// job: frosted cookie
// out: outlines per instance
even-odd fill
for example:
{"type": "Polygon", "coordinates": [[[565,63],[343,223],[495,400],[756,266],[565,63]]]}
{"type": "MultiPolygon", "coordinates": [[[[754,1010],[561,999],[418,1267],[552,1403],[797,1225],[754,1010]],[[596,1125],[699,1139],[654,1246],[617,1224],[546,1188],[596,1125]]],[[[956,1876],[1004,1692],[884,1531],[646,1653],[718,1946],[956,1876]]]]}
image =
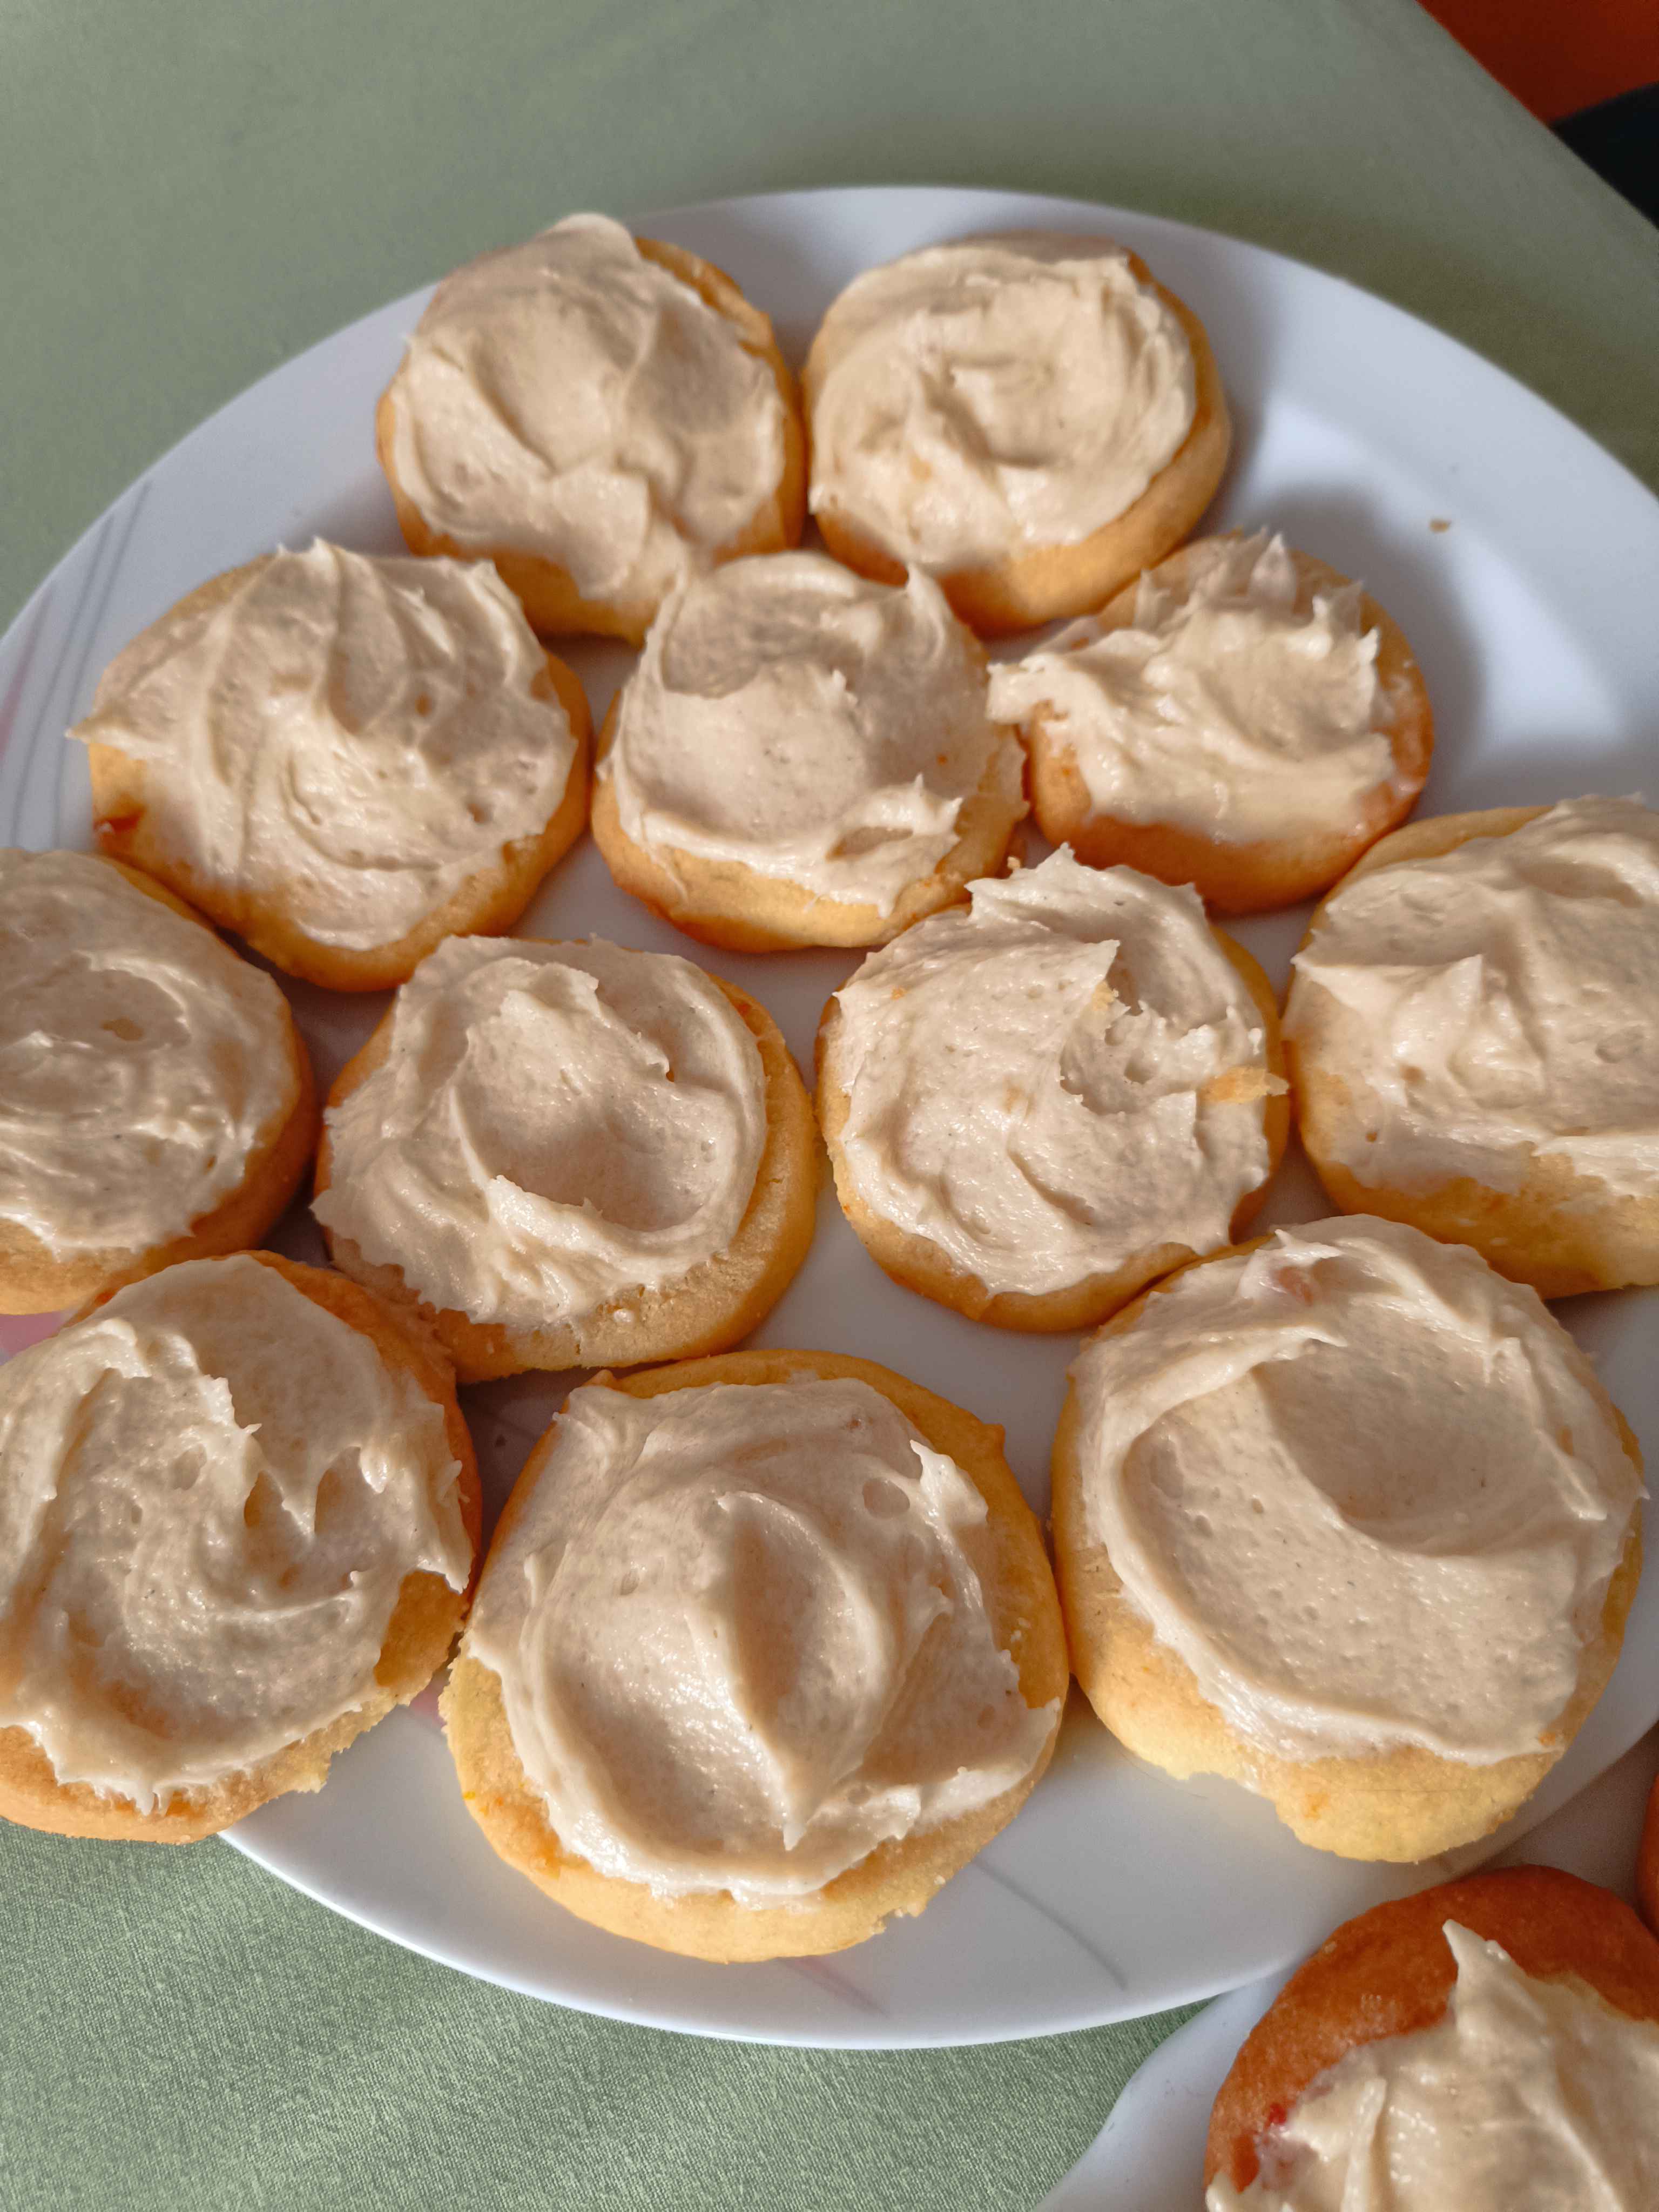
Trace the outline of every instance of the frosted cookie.
{"type": "Polygon", "coordinates": [[[491,559],[541,633],[600,632],[637,643],[670,588],[708,564],[797,543],[805,517],[805,447],[795,389],[767,319],[721,270],[679,247],[639,237],[602,215],[574,214],[522,245],[483,255],[446,278],[423,313],[376,414],[377,447],[411,550],[491,559]]]}
{"type": "Polygon", "coordinates": [[[617,883],[675,925],[703,941],[741,951],[883,943],[919,917],[958,899],[967,880],[998,871],[1024,808],[1021,746],[989,717],[985,656],[933,583],[918,573],[900,588],[864,580],[820,554],[799,553],[736,562],[677,592],[652,628],[641,661],[614,702],[601,736],[593,809],[594,835],[617,883]]]}
{"type": "Polygon", "coordinates": [[[1095,608],[1188,536],[1215,490],[1227,460],[1231,430],[1214,360],[1200,320],[1131,253],[1104,239],[1026,231],[928,247],[858,276],[833,302],[813,343],[803,378],[811,442],[811,510],[831,552],[861,573],[896,583],[911,567],[935,575],[959,615],[983,635],[999,634],[1095,608]]]}
{"type": "Polygon", "coordinates": [[[1551,1297],[1659,1280],[1659,815],[1633,799],[1587,798],[1543,809],[1504,809],[1415,822],[1376,847],[1318,910],[1295,963],[1285,1031],[1302,1130],[1311,1160],[1335,1205],[1406,1221],[1437,1237],[1475,1246],[1496,1268],[1551,1297]]]}
{"type": "Polygon", "coordinates": [[[992,696],[998,718],[1020,724],[1030,756],[1034,809],[1044,834],[1096,866],[1127,862],[1170,883],[1191,883],[1214,908],[1237,914],[1286,906],[1322,890],[1411,808],[1428,774],[1433,725],[1421,674],[1398,627],[1374,600],[1327,565],[1261,532],[1200,539],[1176,552],[1092,616],[992,674],[992,696]]]}
{"type": "Polygon", "coordinates": [[[1559,1759],[1613,1674],[1639,1571],[1640,1460],[1633,1438],[1577,1346],[1529,1290],[1507,1283],[1475,1255],[1386,1220],[1336,1219],[1292,1230],[1194,1265],[1114,1319],[1079,1353],[1055,1443],[1054,1529],[1074,1670],[1101,1719],[1130,1750],[1174,1775],[1221,1773],[1265,1796],[1299,1839],[1351,1858],[1415,1862],[1484,1836],[1516,1810],[1559,1759]]]}
{"type": "Polygon", "coordinates": [[[1549,1867],[1522,1867],[1476,1875],[1379,1906],[1342,1926],[1291,1979],[1245,2043],[1214,2104],[1206,2153],[1206,2212],[1340,2212],[1345,2206],[1405,2212],[1577,2212],[1593,2205],[1632,2211],[1659,2202],[1659,1944],[1613,1893],[1549,1867]]]}
{"type": "Polygon", "coordinates": [[[269,976],[240,959],[175,896],[135,870],[93,854],[0,850],[0,1313],[52,1312],[173,1262],[242,1248],[259,1240],[286,1207],[316,1148],[319,1118],[309,1060],[281,990],[269,976]]]}
{"type": "Polygon", "coordinates": [[[337,990],[373,990],[398,982],[445,936],[507,928],[586,821],[591,721],[575,676],[541,648],[512,597],[488,564],[368,557],[318,540],[307,552],[269,555],[203,585],[131,642],[102,676],[91,714],[69,733],[88,747],[97,834],[104,850],[154,873],[289,973],[337,990]]]}
{"type": "Polygon", "coordinates": [[[1254,959],[1208,926],[1197,897],[1127,869],[1090,871],[1063,851],[1006,881],[970,885],[970,905],[924,921],[869,957],[829,1003],[818,1036],[818,1107],[843,1211],[871,1254],[894,1279],[971,1316],[1005,1327],[1053,1330],[1092,1326],[1162,1273],[1230,1241],[1255,1210],[1285,1143],[1289,1118],[1273,990],[1254,959]]]}
{"type": "Polygon", "coordinates": [[[757,1326],[794,1276],[812,1237],[817,1182],[811,1104],[781,1035],[765,1010],[739,988],[678,958],[605,944],[453,939],[424,963],[330,1093],[314,1206],[337,1265],[395,1304],[419,1305],[467,1382],[525,1370],[640,1363],[726,1347],[757,1326]]]}
{"type": "Polygon", "coordinates": [[[1058,1607],[1037,1526],[1002,1456],[1000,1432],[878,1365],[830,1353],[764,1351],[689,1363],[578,1389],[526,1464],[496,1534],[442,1707],[465,1802],[498,1853],[582,1920],[659,1948],[718,1961],[816,1954],[864,1941],[894,1915],[913,1915],[1018,1812],[1050,1759],[1068,1680],[1058,1607]]]}
{"type": "Polygon", "coordinates": [[[320,1788],[334,1754],[430,1680],[462,1620],[481,1527],[478,1477],[447,1361],[403,1333],[375,1299],[340,1277],[258,1253],[185,1263],[125,1288],[0,1370],[0,1815],[63,1834],[184,1843],[222,1829],[277,1794],[320,1788]]]}

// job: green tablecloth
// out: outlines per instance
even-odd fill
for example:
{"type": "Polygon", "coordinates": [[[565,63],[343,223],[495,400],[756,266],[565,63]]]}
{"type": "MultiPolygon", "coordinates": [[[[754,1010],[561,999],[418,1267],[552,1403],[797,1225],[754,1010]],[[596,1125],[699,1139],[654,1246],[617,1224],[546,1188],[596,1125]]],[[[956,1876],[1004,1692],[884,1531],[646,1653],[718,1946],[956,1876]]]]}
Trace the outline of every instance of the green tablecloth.
{"type": "MultiPolygon", "coordinates": [[[[1297,253],[1401,302],[1504,363],[1659,484],[1659,240],[1404,0],[13,0],[0,16],[0,622],[99,509],[167,444],[264,369],[378,303],[576,204],[629,209],[750,190],[842,182],[969,181],[1124,201],[1297,253]]],[[[736,2048],[587,2020],[474,1984],[354,1929],[216,1844],[175,1854],[0,1832],[0,2208],[389,2207],[766,2207],[769,2212],[1031,2207],[1085,2148],[1125,2079],[1173,2018],[1048,2041],[951,2053],[840,2056],[736,2048]]]]}

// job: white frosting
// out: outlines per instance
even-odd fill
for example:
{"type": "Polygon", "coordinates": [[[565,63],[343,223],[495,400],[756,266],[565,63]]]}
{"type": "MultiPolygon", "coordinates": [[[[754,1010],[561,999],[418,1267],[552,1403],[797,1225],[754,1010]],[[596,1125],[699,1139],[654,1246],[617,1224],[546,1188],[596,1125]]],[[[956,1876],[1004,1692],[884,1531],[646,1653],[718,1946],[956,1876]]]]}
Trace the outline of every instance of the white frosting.
{"type": "Polygon", "coordinates": [[[1536,1751],[1571,1698],[1642,1490],[1607,1403],[1583,1355],[1532,1291],[1502,1279],[1472,1251],[1381,1220],[1352,1217],[1278,1232],[1261,1249],[1208,1261],[1154,1293],[1131,1329],[1093,1338],[1075,1362],[1085,1524],[1161,1644],[1187,1662],[1201,1692],[1251,1744],[1284,1758],[1365,1754],[1410,1744],[1473,1765],[1536,1751]]]}
{"type": "Polygon", "coordinates": [[[423,962],[397,996],[384,1063],[327,1114],[331,1182],[313,1208],[328,1230],[348,1237],[369,1261],[398,1267],[410,1287],[432,1306],[524,1329],[579,1323],[617,1298],[678,1279],[730,1246],[749,1205],[766,1136],[764,1079],[758,1046],[736,1009],[712,978],[684,959],[606,945],[451,938],[423,962]]]}
{"type": "Polygon", "coordinates": [[[1195,411],[1192,350],[1176,313],[1133,272],[1125,252],[1108,240],[1030,232],[930,247],[860,275],[833,303],[812,349],[811,510],[852,523],[905,563],[939,572],[994,562],[1034,547],[1078,543],[1125,513],[1184,443],[1195,411]]]}
{"type": "Polygon", "coordinates": [[[1206,2192],[1206,2212],[1650,2212],[1659,2201],[1659,2025],[1625,2015],[1576,1977],[1530,1978],[1502,1948],[1449,1921],[1443,1930],[1458,1971],[1445,2015],[1431,2028],[1358,2045],[1304,2090],[1284,2124],[1261,2144],[1261,2170],[1243,2192],[1219,2177],[1206,2192]]]}
{"type": "Polygon", "coordinates": [[[1589,798],[1559,804],[1508,836],[1476,837],[1440,858],[1403,860],[1370,872],[1333,894],[1296,962],[1286,1023],[1315,1066],[1340,1078],[1351,1091],[1352,1127],[1338,1129],[1332,1155],[1363,1183],[1419,1191],[1463,1176],[1503,1191],[1518,1188],[1535,1156],[1557,1157],[1622,1195],[1659,1196],[1659,817],[1634,799],[1589,798]]]}
{"type": "Polygon", "coordinates": [[[622,698],[614,739],[598,771],[611,782],[623,830],[671,868],[674,854],[736,863],[837,902],[873,905],[884,917],[911,884],[930,873],[957,843],[963,801],[983,787],[1018,803],[1023,762],[1017,738],[989,720],[984,660],[933,583],[915,572],[903,589],[869,582],[817,553],[793,553],[737,561],[690,585],[663,607],[622,698]]]}
{"type": "Polygon", "coordinates": [[[994,705],[999,718],[1039,725],[1043,740],[1062,748],[1074,763],[1094,811],[1136,824],[1168,824],[1228,844],[1284,840],[1348,828],[1370,794],[1397,785],[1389,732],[1395,711],[1376,672],[1379,633],[1363,628],[1360,585],[1300,591],[1294,560],[1280,538],[1259,534],[1201,540],[1178,555],[1179,581],[1166,568],[1143,573],[1124,619],[1085,618],[992,676],[994,705]]]}
{"type": "Polygon", "coordinates": [[[120,1291],[90,1318],[67,1327],[0,1369],[0,1725],[21,1726],[48,1756],[58,1780],[122,1794],[147,1811],[168,1796],[244,1771],[364,1703],[404,1577],[424,1571],[464,1589],[471,1565],[441,1408],[371,1343],[248,1255],[179,1265],[120,1291]]]}
{"type": "Polygon", "coordinates": [[[589,600],[655,600],[695,566],[739,536],[776,492],[784,470],[786,408],[772,366],[690,285],[641,254],[628,230],[606,216],[579,213],[520,246],[482,256],[446,278],[422,317],[390,388],[392,468],[400,487],[434,531],[465,546],[514,549],[556,562],[589,600]]]}
{"type": "Polygon", "coordinates": [[[304,553],[279,552],[252,565],[218,605],[163,617],[121,653],[101,679],[92,714],[69,734],[146,763],[148,818],[168,850],[208,885],[278,899],[305,934],[319,944],[358,951],[396,942],[501,856],[506,844],[541,833],[562,799],[577,748],[563,706],[546,690],[547,659],[514,599],[488,564],[365,556],[318,540],[304,553]]]}
{"type": "Polygon", "coordinates": [[[207,929],[137,890],[112,864],[89,854],[0,851],[0,1218],[17,1224],[57,1255],[149,1251],[182,1235],[241,1185],[256,1146],[270,1140],[297,1097],[287,1003],[273,981],[237,957],[207,929]]]}
{"type": "Polygon", "coordinates": [[[970,886],[971,904],[923,921],[868,957],[837,996],[842,1025],[823,1072],[850,1101],[841,1142],[845,1171],[860,1200],[877,1215],[930,1241],[992,1291],[1043,1294],[1116,1268],[1166,1242],[1202,1253],[1226,1242],[1235,1207],[1269,1172],[1262,1100],[1282,1083],[1268,1073],[1264,1021],[1189,889],[1171,889],[1128,869],[1088,870],[1062,848],[1036,869],[970,886]]]}
{"type": "Polygon", "coordinates": [[[784,1383],[680,1389],[645,1401],[594,1386],[568,1398],[529,1504],[491,1553],[462,1649],[497,1674],[515,1749],[563,1847],[602,1872],[672,1896],[723,1889],[754,1906],[807,1898],[886,1840],[924,1832],[989,1803],[1030,1772],[1058,1718],[1023,1702],[1015,1662],[995,1644],[979,1576],[989,1556],[983,1498],[951,1459],[928,1448],[896,1408],[865,1382],[802,1376],[784,1383]]]}

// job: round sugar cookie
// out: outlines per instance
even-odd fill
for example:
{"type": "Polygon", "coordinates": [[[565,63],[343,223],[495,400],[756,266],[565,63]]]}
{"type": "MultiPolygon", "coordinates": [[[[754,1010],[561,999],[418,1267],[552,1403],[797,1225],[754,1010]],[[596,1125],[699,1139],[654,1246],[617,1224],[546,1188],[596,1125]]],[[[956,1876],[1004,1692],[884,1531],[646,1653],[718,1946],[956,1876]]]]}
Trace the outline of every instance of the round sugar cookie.
{"type": "Polygon", "coordinates": [[[12,1659],[0,1699],[0,1816],[64,1835],[184,1843],[218,1832],[283,1792],[320,1788],[334,1753],[430,1681],[465,1617],[482,1528],[477,1471],[447,1358],[345,1278],[261,1252],[179,1265],[112,1293],[0,1370],[0,1515],[21,1514],[21,1542],[0,1565],[0,1621],[12,1659]]]}
{"type": "Polygon", "coordinates": [[[1191,883],[1210,907],[1225,915],[1273,910],[1322,892],[1413,807],[1431,765],[1434,725],[1422,674],[1399,627],[1375,599],[1327,564],[1263,532],[1197,539],[1169,556],[1091,616],[993,675],[997,713],[1020,723],[1030,757],[1033,808],[1044,835],[1097,867],[1127,863],[1172,884],[1191,883]]]}
{"type": "Polygon", "coordinates": [[[417,1310],[469,1382],[528,1370],[647,1363],[726,1347],[759,1324],[798,1271],[813,1236],[818,1177],[811,1106],[781,1035],[763,1006],[740,988],[679,958],[593,941],[562,945],[517,939],[452,940],[426,961],[330,1092],[314,1204],[337,1265],[398,1307],[417,1310]]]}
{"type": "Polygon", "coordinates": [[[885,943],[921,917],[960,899],[969,880],[1000,871],[1025,806],[1019,741],[989,715],[985,653],[930,580],[917,572],[899,586],[866,580],[820,554],[799,552],[735,562],[677,591],[653,625],[641,660],[612,703],[601,734],[593,809],[594,836],[617,884],[694,939],[739,951],[885,943]]]}
{"type": "Polygon", "coordinates": [[[96,836],[106,854],[139,864],[288,973],[331,989],[362,992],[396,985],[445,937],[507,929],[585,825],[592,722],[574,673],[541,647],[512,596],[488,563],[367,556],[318,540],[305,553],[272,553],[202,585],[125,647],[101,678],[91,714],[69,733],[88,748],[96,836]]]}
{"type": "Polygon", "coordinates": [[[1030,230],[927,247],[859,276],[833,301],[814,340],[802,379],[811,442],[811,511],[831,553],[863,574],[896,583],[913,567],[934,575],[958,614],[982,635],[999,635],[1096,608],[1189,536],[1219,483],[1231,446],[1231,424],[1213,353],[1200,320],[1133,254],[1108,240],[1030,230]]]}
{"type": "Polygon", "coordinates": [[[1640,1571],[1641,1459],[1634,1437],[1573,1340],[1529,1291],[1506,1282],[1476,1255],[1386,1220],[1352,1218],[1289,1229],[1182,1269],[1104,1325],[1076,1361],[1054,1446],[1053,1528],[1073,1668],[1099,1718],[1131,1751],[1178,1778],[1216,1772],[1263,1795],[1300,1840],[1349,1858],[1414,1863],[1483,1837],[1518,1808],[1565,1752],[1613,1674],[1640,1571]]]}
{"type": "Polygon", "coordinates": [[[1050,1332],[1094,1326],[1163,1273],[1236,1237],[1259,1207],[1288,1137],[1289,1113],[1273,988],[1252,957],[1209,926],[1195,896],[1127,869],[1085,869],[1063,851],[1003,882],[971,884],[970,903],[921,922],[868,958],[827,1005],[819,1031],[817,1108],[843,1212],[871,1255],[896,1281],[975,1319],[1006,1328],[1050,1332]]]}
{"type": "Polygon", "coordinates": [[[495,1535],[475,1614],[442,1703],[467,1808],[501,1856],[580,1918],[658,1948],[721,1962],[818,1954],[865,1941],[894,1916],[914,1914],[1017,1813],[1049,1759],[1068,1680],[1058,1610],[1037,1526],[1002,1457],[1000,1432],[878,1365],[832,1353],[763,1350],[611,1378],[575,1394],[526,1466],[495,1535]],[[572,1516],[554,1608],[524,1599],[523,1559],[562,1510],[572,1516]],[[603,1665],[565,1662],[560,1625],[605,1645],[603,1665]],[[670,1689],[702,1683],[708,1728],[670,1689]],[[673,1657],[683,1631],[706,1656],[688,1674],[673,1657]],[[586,1856],[555,1824],[549,1778],[568,1828],[587,1843],[586,1856]],[[615,1700],[599,1727],[588,1692],[615,1700]],[[629,1475],[617,1475],[617,1455],[637,1453],[629,1475]]]}
{"type": "Polygon", "coordinates": [[[768,319],[723,270],[681,247],[630,234],[607,216],[574,215],[521,245],[479,257],[440,283],[376,411],[376,448],[412,551],[489,558],[541,634],[602,633],[638,646],[668,590],[699,567],[797,544],[805,515],[805,445],[796,390],[768,319]]]}
{"type": "Polygon", "coordinates": [[[1205,2158],[1206,2185],[1224,2184],[1227,2204],[1260,2182],[1249,2202],[1275,2203],[1261,2160],[1304,2093],[1352,2052],[1384,2039],[1419,2034],[1444,2021],[1456,1979],[1456,1965],[1443,1931],[1449,1921],[1484,1942],[1498,1944],[1524,1975],[1550,1983],[1571,1976],[1627,2020],[1659,2022],[1659,1944],[1613,1893],[1552,1867],[1525,1866],[1480,1874],[1379,1905],[1340,1926],[1291,1978],[1241,2049],[1212,2109],[1205,2158]]]}
{"type": "Polygon", "coordinates": [[[1474,1246],[1500,1272],[1549,1297],[1659,1282],[1659,813],[1633,799],[1588,798],[1544,808],[1509,808],[1417,820],[1376,844],[1317,909],[1295,962],[1285,1018],[1286,1049],[1304,1145],[1328,1195],[1338,1207],[1402,1220],[1437,1237],[1474,1246]]]}
{"type": "Polygon", "coordinates": [[[162,1267],[256,1243],[286,1208],[315,1151],[319,1120],[309,1060],[283,994],[268,976],[239,958],[179,898],[137,870],[97,854],[0,851],[0,947],[7,986],[0,1000],[0,1313],[53,1312],[162,1267]]]}

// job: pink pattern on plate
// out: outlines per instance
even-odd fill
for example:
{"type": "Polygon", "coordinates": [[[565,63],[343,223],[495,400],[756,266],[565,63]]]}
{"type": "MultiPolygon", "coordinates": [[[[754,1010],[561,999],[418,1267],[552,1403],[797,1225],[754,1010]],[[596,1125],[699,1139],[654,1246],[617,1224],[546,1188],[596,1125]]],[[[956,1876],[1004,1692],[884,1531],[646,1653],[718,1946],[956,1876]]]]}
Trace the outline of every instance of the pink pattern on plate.
{"type": "Polygon", "coordinates": [[[0,1316],[0,1358],[8,1358],[52,1334],[66,1317],[62,1312],[18,1316],[0,1316]]]}

